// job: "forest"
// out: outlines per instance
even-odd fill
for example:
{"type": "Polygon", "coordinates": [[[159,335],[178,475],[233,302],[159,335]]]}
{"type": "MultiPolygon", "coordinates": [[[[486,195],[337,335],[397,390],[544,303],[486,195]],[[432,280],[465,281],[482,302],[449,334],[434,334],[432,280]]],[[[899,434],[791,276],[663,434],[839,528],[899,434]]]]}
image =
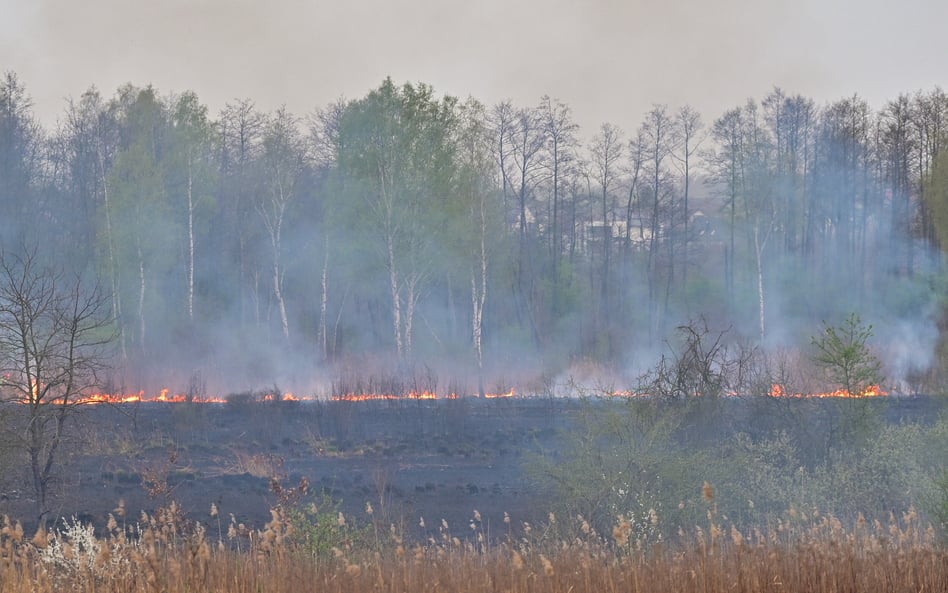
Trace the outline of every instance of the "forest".
{"type": "Polygon", "coordinates": [[[278,385],[306,394],[325,393],[337,378],[408,369],[467,393],[555,384],[586,371],[631,378],[654,365],[682,327],[705,326],[731,344],[789,356],[806,348],[823,323],[835,324],[855,313],[872,326],[872,345],[893,391],[939,393],[944,379],[939,330],[946,292],[942,248],[948,242],[948,97],[942,89],[906,92],[875,108],[857,95],[822,104],[778,88],[720,114],[701,114],[688,106],[656,105],[645,114],[628,114],[628,124],[581,130],[569,105],[544,95],[532,106],[442,96],[429,85],[385,80],[362,97],[316,107],[311,113],[261,112],[251,99],[234,100],[215,114],[191,91],[179,94],[128,84],[107,95],[93,87],[65,102],[55,125],[43,125],[33,114],[29,91],[10,71],[0,80],[0,242],[5,253],[36,249],[44,260],[96,282],[106,295],[115,351],[107,388],[114,392],[167,389],[225,393],[278,385]]]}

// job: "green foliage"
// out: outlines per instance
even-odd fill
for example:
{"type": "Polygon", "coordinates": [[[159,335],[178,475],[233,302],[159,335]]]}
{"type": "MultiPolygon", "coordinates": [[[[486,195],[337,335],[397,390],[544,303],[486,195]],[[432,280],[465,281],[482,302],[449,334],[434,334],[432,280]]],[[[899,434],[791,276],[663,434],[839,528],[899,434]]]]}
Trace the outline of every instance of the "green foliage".
{"type": "Polygon", "coordinates": [[[641,534],[652,533],[656,539],[661,532],[648,528],[653,512],[675,526],[683,520],[677,504],[688,495],[693,477],[692,469],[704,466],[707,452],[696,449],[688,450],[676,446],[674,437],[681,428],[685,415],[684,407],[672,403],[650,400],[631,400],[624,402],[588,401],[581,417],[581,428],[569,434],[563,452],[557,456],[536,459],[529,467],[534,476],[542,483],[553,489],[560,506],[556,510],[560,516],[582,515],[596,529],[602,532],[614,524],[617,517],[639,519],[631,522],[634,530],[641,534]]]}
{"type": "MultiPolygon", "coordinates": [[[[868,343],[873,334],[871,325],[864,324],[857,313],[852,313],[838,328],[824,322],[821,336],[810,338],[815,351],[813,360],[833,386],[853,395],[863,394],[882,383],[881,363],[869,347],[868,343]]],[[[868,398],[848,398],[834,399],[834,415],[828,428],[831,447],[843,442],[868,440],[881,427],[882,421],[878,407],[868,398]]]]}
{"type": "Polygon", "coordinates": [[[351,518],[346,518],[341,510],[341,503],[323,494],[318,500],[307,502],[303,501],[286,509],[286,516],[291,526],[290,537],[291,542],[300,547],[310,556],[317,560],[325,561],[331,559],[336,554],[364,546],[369,539],[369,529],[366,525],[361,527],[352,524],[351,518]]]}
{"type": "Polygon", "coordinates": [[[925,190],[923,194],[927,205],[931,212],[934,223],[935,232],[943,250],[948,251],[948,151],[942,150],[936,158],[930,175],[925,184],[925,190]]]}
{"type": "Polygon", "coordinates": [[[834,436],[825,448],[811,448],[808,426],[828,413],[834,413],[835,402],[792,400],[787,404],[798,407],[803,423],[779,422],[754,434],[742,432],[756,421],[752,416],[737,429],[728,426],[729,417],[740,414],[745,402],[719,399],[720,410],[709,410],[704,399],[657,401],[651,399],[589,400],[577,424],[557,453],[532,461],[528,466],[556,503],[558,516],[582,515],[600,533],[624,517],[638,536],[649,533],[643,544],[673,537],[680,527],[703,523],[709,510],[741,526],[771,524],[791,509],[811,515],[815,512],[853,519],[859,516],[882,519],[915,507],[936,522],[948,522],[948,481],[945,461],[948,457],[948,422],[943,420],[935,424],[913,423],[876,426],[871,437],[848,430],[834,436]],[[714,484],[713,501],[702,495],[703,482],[714,484]],[[658,524],[652,525],[653,510],[658,524]]]}
{"type": "Polygon", "coordinates": [[[822,368],[827,378],[840,388],[852,394],[864,393],[870,386],[882,384],[881,363],[871,350],[868,343],[873,334],[872,326],[864,324],[857,313],[852,313],[840,326],[832,326],[825,322],[820,336],[811,338],[811,342],[816,351],[814,355],[814,362],[822,368]]]}
{"type": "Polygon", "coordinates": [[[935,518],[938,522],[943,531],[948,531],[948,469],[938,478],[935,484],[937,494],[937,498],[933,501],[932,508],[932,512],[935,518]]]}

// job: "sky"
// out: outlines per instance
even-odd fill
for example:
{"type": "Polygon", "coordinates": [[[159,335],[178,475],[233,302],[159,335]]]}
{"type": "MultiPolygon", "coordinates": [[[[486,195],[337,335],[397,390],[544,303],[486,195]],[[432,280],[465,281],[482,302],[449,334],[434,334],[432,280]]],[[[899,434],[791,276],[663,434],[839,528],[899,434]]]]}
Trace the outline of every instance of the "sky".
{"type": "Polygon", "coordinates": [[[602,0],[146,0],[0,0],[0,71],[15,71],[33,100],[35,113],[45,125],[54,125],[69,97],[77,98],[93,84],[108,97],[122,84],[153,85],[162,93],[193,91],[216,113],[234,99],[250,98],[265,112],[283,106],[301,116],[341,98],[360,98],[386,78],[431,84],[437,93],[474,97],[490,105],[508,98],[519,106],[532,106],[545,94],[568,104],[588,137],[605,121],[633,131],[655,103],[674,109],[687,103],[699,110],[707,123],[751,97],[762,99],[774,86],[809,97],[821,104],[858,93],[877,109],[900,94],[948,86],[948,2],[941,0],[602,0]]]}

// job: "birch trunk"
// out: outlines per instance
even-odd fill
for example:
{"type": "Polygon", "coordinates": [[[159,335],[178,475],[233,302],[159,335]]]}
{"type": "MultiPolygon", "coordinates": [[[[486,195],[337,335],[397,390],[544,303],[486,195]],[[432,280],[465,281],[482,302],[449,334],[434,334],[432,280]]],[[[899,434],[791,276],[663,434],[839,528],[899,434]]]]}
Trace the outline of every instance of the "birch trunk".
{"type": "Polygon", "coordinates": [[[194,255],[195,251],[194,228],[193,176],[193,159],[189,153],[188,161],[187,199],[188,203],[188,268],[187,272],[188,280],[188,290],[187,301],[188,317],[193,323],[194,283],[194,255]]]}

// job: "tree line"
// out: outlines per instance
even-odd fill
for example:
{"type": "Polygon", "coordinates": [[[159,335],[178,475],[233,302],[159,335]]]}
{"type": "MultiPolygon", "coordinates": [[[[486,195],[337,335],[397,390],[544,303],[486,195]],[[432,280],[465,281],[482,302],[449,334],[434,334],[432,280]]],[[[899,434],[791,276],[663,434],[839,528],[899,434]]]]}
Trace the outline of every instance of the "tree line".
{"type": "Polygon", "coordinates": [[[701,315],[754,343],[773,346],[804,342],[817,323],[856,311],[916,323],[938,298],[942,271],[939,248],[948,232],[948,96],[941,90],[901,94],[876,110],[857,95],[821,105],[777,88],[707,121],[694,108],[656,105],[628,130],[607,122],[586,139],[569,106],[546,95],[533,107],[440,96],[427,84],[383,82],[361,98],[337,101],[300,117],[283,109],[262,113],[250,99],[234,101],[213,115],[195,93],[161,94],[156,88],[125,85],[109,97],[93,88],[67,101],[55,127],[45,128],[33,115],[29,94],[13,72],[0,82],[0,239],[7,250],[36,244],[45,258],[96,278],[108,294],[109,315],[117,337],[117,389],[205,377],[230,389],[305,376],[315,369],[376,361],[400,365],[449,365],[457,375],[491,379],[525,369],[552,372],[579,361],[625,366],[658,349],[681,322],[701,315]]]}

